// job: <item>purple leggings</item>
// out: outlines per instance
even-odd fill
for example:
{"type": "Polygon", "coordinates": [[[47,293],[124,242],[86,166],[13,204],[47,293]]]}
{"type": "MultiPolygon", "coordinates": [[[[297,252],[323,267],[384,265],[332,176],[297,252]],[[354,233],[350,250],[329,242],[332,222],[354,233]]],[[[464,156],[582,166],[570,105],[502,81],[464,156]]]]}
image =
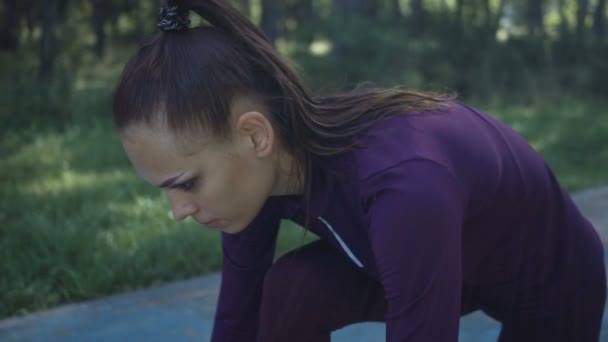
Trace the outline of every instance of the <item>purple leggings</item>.
{"type": "MultiPolygon", "coordinates": [[[[350,260],[340,254],[326,241],[318,240],[288,253],[275,262],[266,276],[263,293],[258,334],[258,341],[263,342],[287,341],[294,342],[328,342],[332,331],[357,322],[374,321],[383,321],[386,304],[380,283],[369,277],[354,266],[350,260]]],[[[579,304],[573,311],[562,315],[530,320],[514,320],[503,323],[499,341],[503,342],[512,341],[563,341],[598,342],[606,291],[604,269],[595,273],[592,280],[597,286],[589,286],[577,300],[579,304]]],[[[474,293],[464,289],[462,301],[462,315],[483,308],[474,293]]]]}

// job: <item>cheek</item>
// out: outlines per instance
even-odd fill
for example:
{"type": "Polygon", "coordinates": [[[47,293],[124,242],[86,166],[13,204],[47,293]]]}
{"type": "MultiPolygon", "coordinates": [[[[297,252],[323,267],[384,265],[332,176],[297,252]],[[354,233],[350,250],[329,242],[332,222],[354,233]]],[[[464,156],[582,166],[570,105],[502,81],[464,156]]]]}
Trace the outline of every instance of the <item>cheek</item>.
{"type": "Polygon", "coordinates": [[[238,208],[243,205],[247,198],[247,187],[250,182],[250,175],[247,171],[245,163],[239,162],[232,162],[219,165],[210,173],[203,184],[199,197],[203,206],[207,205],[211,211],[216,210],[224,213],[233,212],[238,208]]]}
{"type": "Polygon", "coordinates": [[[265,201],[269,193],[270,178],[271,176],[264,164],[253,162],[249,162],[246,160],[240,160],[233,165],[231,172],[226,174],[226,186],[229,190],[233,201],[247,210],[252,207],[258,207],[260,203],[265,201]]]}

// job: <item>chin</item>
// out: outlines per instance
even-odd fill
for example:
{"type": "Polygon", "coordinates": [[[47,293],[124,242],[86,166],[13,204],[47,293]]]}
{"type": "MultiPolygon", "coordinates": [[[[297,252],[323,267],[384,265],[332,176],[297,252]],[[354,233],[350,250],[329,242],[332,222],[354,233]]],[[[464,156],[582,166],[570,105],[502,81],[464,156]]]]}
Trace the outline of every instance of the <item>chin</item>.
{"type": "Polygon", "coordinates": [[[222,232],[229,234],[235,234],[239,233],[244,230],[245,230],[246,226],[240,227],[241,226],[230,225],[229,226],[223,227],[221,229],[222,232]]]}

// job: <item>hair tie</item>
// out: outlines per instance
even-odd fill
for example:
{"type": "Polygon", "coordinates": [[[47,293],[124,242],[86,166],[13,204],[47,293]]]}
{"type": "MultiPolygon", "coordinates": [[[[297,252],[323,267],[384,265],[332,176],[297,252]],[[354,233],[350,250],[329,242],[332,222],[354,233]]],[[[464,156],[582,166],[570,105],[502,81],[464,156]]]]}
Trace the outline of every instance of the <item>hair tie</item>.
{"type": "Polygon", "coordinates": [[[157,26],[160,30],[167,32],[176,32],[183,31],[188,29],[191,22],[188,18],[188,11],[182,11],[176,6],[166,6],[160,8],[160,17],[157,26]]]}

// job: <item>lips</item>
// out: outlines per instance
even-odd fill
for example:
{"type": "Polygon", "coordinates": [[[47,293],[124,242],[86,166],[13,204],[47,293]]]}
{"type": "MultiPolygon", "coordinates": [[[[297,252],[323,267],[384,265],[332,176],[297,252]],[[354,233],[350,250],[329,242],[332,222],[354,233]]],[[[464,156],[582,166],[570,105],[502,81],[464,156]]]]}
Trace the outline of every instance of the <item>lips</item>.
{"type": "Polygon", "coordinates": [[[222,220],[217,219],[215,220],[214,220],[202,223],[203,224],[211,228],[217,228],[221,227],[222,220]]]}

